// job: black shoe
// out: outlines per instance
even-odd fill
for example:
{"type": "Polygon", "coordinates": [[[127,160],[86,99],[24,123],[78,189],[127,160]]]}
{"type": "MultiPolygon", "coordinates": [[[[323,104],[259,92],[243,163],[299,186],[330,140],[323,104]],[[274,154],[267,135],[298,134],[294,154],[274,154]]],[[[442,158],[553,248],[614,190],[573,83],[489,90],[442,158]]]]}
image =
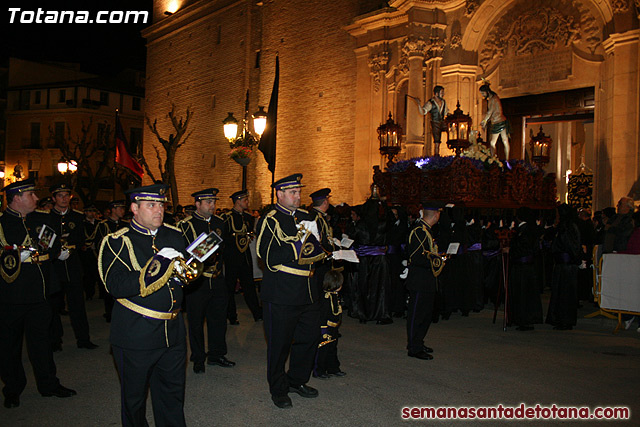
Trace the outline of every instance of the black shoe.
{"type": "Polygon", "coordinates": [[[272,400],[277,407],[282,409],[291,408],[292,406],[292,402],[290,398],[286,395],[282,396],[276,396],[272,395],[272,400]]]}
{"type": "Polygon", "coordinates": [[[7,408],[14,408],[19,406],[20,404],[19,397],[17,396],[5,396],[4,403],[4,407],[7,408]]]}
{"type": "Polygon", "coordinates": [[[322,373],[318,374],[314,373],[311,375],[315,378],[322,379],[329,379],[330,377],[330,375],[326,373],[322,373]]]}
{"type": "Polygon", "coordinates": [[[302,384],[303,385],[295,386],[290,386],[289,388],[289,392],[294,392],[305,398],[314,398],[318,396],[318,390],[312,387],[302,384]]]}
{"type": "Polygon", "coordinates": [[[93,343],[89,340],[85,341],[82,341],[77,343],[77,347],[79,348],[83,348],[91,350],[94,349],[98,348],[99,346],[93,343]]]}
{"type": "Polygon", "coordinates": [[[50,392],[43,392],[40,394],[44,397],[48,397],[55,396],[61,398],[65,398],[73,396],[77,394],[76,390],[69,389],[61,385],[59,385],[56,389],[50,392]]]}
{"type": "Polygon", "coordinates": [[[220,356],[222,357],[214,358],[209,358],[208,362],[206,363],[209,365],[215,365],[224,367],[228,368],[233,367],[237,364],[236,363],[228,360],[225,356],[220,356]]]}
{"type": "Polygon", "coordinates": [[[519,331],[533,331],[535,327],[531,326],[523,325],[525,326],[520,326],[516,327],[516,330],[519,331]]]}
{"type": "Polygon", "coordinates": [[[229,320],[229,324],[232,325],[238,325],[241,323],[236,319],[234,320],[229,320]]]}
{"type": "Polygon", "coordinates": [[[386,318],[384,319],[379,320],[375,323],[378,325],[386,325],[394,323],[392,322],[394,321],[390,318],[386,318]]]}
{"type": "Polygon", "coordinates": [[[200,374],[205,373],[205,367],[204,362],[199,362],[201,363],[194,363],[193,370],[195,374],[200,374]]]}
{"type": "Polygon", "coordinates": [[[425,351],[427,353],[433,353],[433,349],[429,347],[425,346],[423,346],[423,351],[425,351]]]}
{"type": "Polygon", "coordinates": [[[54,352],[58,352],[62,351],[62,343],[55,343],[53,344],[52,345],[52,351],[54,352]]]}
{"type": "Polygon", "coordinates": [[[336,372],[329,372],[328,375],[330,377],[334,376],[337,377],[343,377],[347,375],[346,372],[340,370],[336,372]]]}
{"type": "Polygon", "coordinates": [[[432,355],[423,350],[416,352],[408,352],[408,356],[411,357],[417,358],[423,360],[429,360],[434,359],[432,355]]]}

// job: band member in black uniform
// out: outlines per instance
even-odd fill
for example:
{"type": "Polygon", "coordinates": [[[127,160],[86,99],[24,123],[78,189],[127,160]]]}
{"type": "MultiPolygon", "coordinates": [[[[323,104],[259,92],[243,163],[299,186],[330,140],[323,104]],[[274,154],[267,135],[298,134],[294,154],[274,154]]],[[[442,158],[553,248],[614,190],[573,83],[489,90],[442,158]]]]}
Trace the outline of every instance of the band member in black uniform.
{"type": "MultiPolygon", "coordinates": [[[[324,188],[310,194],[312,201],[312,209],[310,213],[314,218],[318,225],[318,230],[320,237],[320,242],[323,248],[329,253],[334,252],[333,230],[329,223],[329,219],[327,213],[330,206],[329,200],[331,188],[324,188]]],[[[316,263],[316,268],[314,274],[319,287],[321,296],[323,291],[324,276],[328,271],[334,268],[333,261],[329,260],[316,263]]]]}
{"type": "Polygon", "coordinates": [[[73,390],[63,387],[57,377],[49,331],[52,315],[52,309],[45,297],[50,291],[50,255],[58,255],[60,244],[54,245],[52,249],[39,247],[38,233],[45,224],[50,226],[49,215],[45,213],[34,212],[38,199],[35,193],[35,185],[32,179],[11,183],[3,189],[7,198],[8,207],[0,218],[0,243],[2,247],[0,258],[0,374],[3,383],[4,407],[9,408],[19,407],[19,396],[24,391],[27,381],[22,361],[23,336],[26,340],[26,347],[35,376],[38,391],[44,396],[69,397],[77,393],[73,390]],[[30,247],[39,249],[37,255],[25,249],[30,247]]]}
{"type": "Polygon", "coordinates": [[[83,281],[85,296],[87,300],[92,300],[95,293],[96,284],[98,280],[97,261],[95,250],[95,232],[99,221],[96,219],[98,210],[93,206],[89,206],[84,209],[85,217],[83,221],[83,226],[85,238],[84,244],[80,249],[79,254],[82,262],[83,270],[83,281]]]}
{"type": "Polygon", "coordinates": [[[318,241],[317,224],[308,212],[300,209],[301,174],[295,174],[276,181],[272,186],[276,189],[277,205],[261,219],[258,225],[259,234],[257,243],[258,253],[265,265],[261,296],[263,301],[265,334],[267,339],[267,377],[273,402],[279,408],[289,408],[293,405],[287,394],[292,391],[310,399],[318,395],[318,391],[306,385],[310,377],[320,336],[320,317],[319,290],[313,272],[315,262],[323,260],[326,256],[318,241]],[[289,357],[289,369],[285,374],[285,364],[289,357]]]}
{"type": "Polygon", "coordinates": [[[167,185],[155,184],[126,191],[131,200],[131,210],[134,216],[129,226],[103,239],[99,254],[99,272],[108,292],[116,299],[111,322],[110,340],[121,383],[121,416],[123,426],[148,426],[145,415],[147,390],[151,395],[155,424],[159,426],[185,426],[184,411],[186,340],[184,321],[180,311],[183,294],[182,282],[175,276],[177,259],[185,255],[184,239],[179,229],[162,223],[167,185]]]}
{"type": "MultiPolygon", "coordinates": [[[[125,214],[126,208],[126,201],[123,199],[119,200],[114,200],[109,203],[107,217],[98,224],[95,235],[95,245],[98,250],[104,237],[121,229],[127,226],[127,222],[122,220],[125,214]]],[[[111,320],[114,303],[114,299],[106,290],[103,286],[100,286],[100,295],[104,302],[105,314],[104,312],[103,316],[108,324],[111,320]]]]}
{"type": "Polygon", "coordinates": [[[442,271],[444,263],[438,252],[438,247],[432,235],[431,229],[438,221],[440,217],[441,205],[437,203],[425,203],[421,212],[421,218],[415,224],[409,235],[407,250],[408,256],[408,274],[406,285],[409,292],[408,314],[407,316],[408,356],[424,360],[431,360],[433,349],[424,345],[424,340],[432,320],[433,310],[437,285],[437,277],[442,271]]]}
{"type": "MultiPolygon", "coordinates": [[[[193,369],[195,373],[205,373],[205,363],[208,355],[208,364],[226,367],[232,367],[236,364],[226,358],[227,350],[226,340],[228,295],[222,269],[222,249],[218,250],[206,260],[202,276],[194,282],[185,290],[189,331],[189,340],[191,348],[191,360],[194,364],[193,369]],[[208,342],[209,352],[205,353],[204,326],[205,318],[207,323],[208,342]]],[[[218,188],[209,188],[191,194],[195,199],[196,212],[181,221],[177,225],[182,231],[186,245],[190,244],[202,233],[208,234],[213,231],[221,237],[223,234],[224,222],[221,217],[214,215],[218,188]]]]}
{"type": "Polygon", "coordinates": [[[72,210],[70,206],[71,186],[65,182],[49,187],[55,204],[50,213],[52,227],[59,237],[62,248],[61,253],[54,262],[55,272],[62,288],[62,292],[57,293],[50,298],[53,305],[52,342],[55,350],[61,350],[63,330],[59,312],[64,308],[64,301],[65,297],[78,348],[94,349],[99,347],[90,341],[89,328],[83,294],[83,270],[79,250],[85,243],[85,239],[83,223],[84,215],[79,211],[72,210]]]}
{"type": "Polygon", "coordinates": [[[229,295],[229,300],[227,317],[231,325],[239,325],[235,300],[235,290],[238,279],[242,288],[245,301],[253,316],[255,321],[262,320],[262,310],[260,306],[253,278],[252,259],[249,246],[250,240],[254,238],[253,232],[254,228],[254,217],[248,213],[248,193],[246,189],[233,193],[230,197],[234,202],[233,209],[223,216],[225,223],[225,233],[223,237],[225,242],[224,258],[225,270],[225,278],[229,295]]]}

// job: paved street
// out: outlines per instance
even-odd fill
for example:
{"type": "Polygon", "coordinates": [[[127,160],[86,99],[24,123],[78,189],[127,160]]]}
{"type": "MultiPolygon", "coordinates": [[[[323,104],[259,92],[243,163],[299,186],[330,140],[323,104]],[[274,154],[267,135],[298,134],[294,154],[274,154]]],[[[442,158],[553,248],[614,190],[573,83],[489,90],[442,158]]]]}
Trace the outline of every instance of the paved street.
{"type": "MultiPolygon", "coordinates": [[[[188,425],[196,426],[287,426],[304,424],[311,426],[386,426],[402,424],[401,413],[403,407],[426,406],[531,405],[630,406],[632,413],[631,425],[637,425],[640,408],[637,386],[640,382],[640,334],[636,331],[637,323],[629,330],[613,335],[615,321],[601,317],[586,320],[582,316],[594,310],[590,304],[581,309],[577,330],[556,332],[546,325],[540,325],[532,332],[502,331],[501,316],[495,326],[491,320],[493,312],[489,308],[465,318],[457,314],[432,326],[426,343],[435,349],[434,360],[424,361],[407,357],[405,349],[405,323],[397,320],[391,325],[359,324],[357,320],[345,317],[338,352],[347,377],[326,380],[312,379],[309,384],[319,389],[320,395],[317,399],[305,399],[295,394],[291,395],[294,407],[288,410],[277,409],[271,402],[266,381],[266,353],[261,322],[254,323],[239,294],[240,326],[230,326],[228,331],[229,359],[238,363],[235,368],[208,367],[205,375],[195,375],[188,365],[185,412],[188,425]]],[[[92,340],[101,347],[93,351],[76,349],[68,317],[64,317],[65,335],[64,351],[55,354],[59,377],[64,385],[77,390],[78,395],[69,399],[43,398],[36,391],[30,365],[25,357],[28,385],[21,397],[21,407],[9,410],[0,407],[0,426],[100,426],[119,425],[119,386],[108,343],[108,326],[101,317],[102,300],[88,301],[92,340]]],[[[562,421],[556,420],[527,425],[560,425],[562,421]]],[[[460,421],[446,420],[436,425],[459,425],[460,421]]],[[[612,425],[620,423],[592,422],[587,425],[612,425]]],[[[154,425],[150,405],[147,419],[154,425]]],[[[521,421],[510,425],[525,424],[521,421]]]]}

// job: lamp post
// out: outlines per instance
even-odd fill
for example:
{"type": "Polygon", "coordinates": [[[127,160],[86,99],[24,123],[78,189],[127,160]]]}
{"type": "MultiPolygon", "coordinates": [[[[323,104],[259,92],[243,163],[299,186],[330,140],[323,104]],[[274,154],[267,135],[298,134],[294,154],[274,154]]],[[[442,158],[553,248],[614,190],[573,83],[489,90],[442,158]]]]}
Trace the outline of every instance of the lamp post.
{"type": "Polygon", "coordinates": [[[399,124],[395,123],[390,112],[389,117],[385,123],[380,125],[377,129],[379,144],[379,150],[382,155],[387,157],[388,161],[388,165],[392,163],[394,158],[401,150],[401,146],[403,129],[399,124]]]}
{"type": "Polygon", "coordinates": [[[250,162],[253,147],[257,144],[266,126],[266,113],[263,106],[259,106],[259,110],[252,115],[253,121],[253,133],[249,128],[249,91],[247,90],[246,94],[245,107],[242,130],[240,135],[238,135],[238,121],[234,117],[232,112],[229,112],[227,117],[223,120],[223,125],[224,135],[228,140],[232,149],[230,156],[232,159],[242,166],[242,189],[246,189],[247,171],[247,167],[250,162]]]}
{"type": "Polygon", "coordinates": [[[469,147],[470,143],[469,138],[469,133],[472,121],[471,116],[464,114],[460,107],[459,101],[458,100],[456,108],[453,113],[448,114],[444,120],[447,127],[447,134],[448,138],[447,143],[448,148],[454,150],[456,156],[460,156],[463,150],[469,147]]]}

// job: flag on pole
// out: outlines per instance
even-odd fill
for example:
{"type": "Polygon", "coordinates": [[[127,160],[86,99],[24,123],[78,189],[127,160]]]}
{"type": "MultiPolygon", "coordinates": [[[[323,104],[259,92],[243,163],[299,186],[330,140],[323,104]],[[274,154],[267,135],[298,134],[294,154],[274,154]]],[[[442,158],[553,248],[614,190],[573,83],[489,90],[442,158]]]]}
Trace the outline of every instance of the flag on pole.
{"type": "Polygon", "coordinates": [[[142,167],[129,153],[126,147],[127,147],[128,143],[118,116],[116,111],[116,127],[115,131],[116,145],[116,156],[115,161],[121,165],[129,169],[141,179],[144,175],[144,171],[142,167]]]}
{"type": "Polygon", "coordinates": [[[265,159],[268,164],[268,169],[273,173],[275,172],[276,154],[277,115],[279,81],[279,57],[276,55],[276,62],[275,77],[272,91],[267,113],[267,120],[265,130],[260,139],[260,142],[258,148],[263,154],[265,159]]]}

